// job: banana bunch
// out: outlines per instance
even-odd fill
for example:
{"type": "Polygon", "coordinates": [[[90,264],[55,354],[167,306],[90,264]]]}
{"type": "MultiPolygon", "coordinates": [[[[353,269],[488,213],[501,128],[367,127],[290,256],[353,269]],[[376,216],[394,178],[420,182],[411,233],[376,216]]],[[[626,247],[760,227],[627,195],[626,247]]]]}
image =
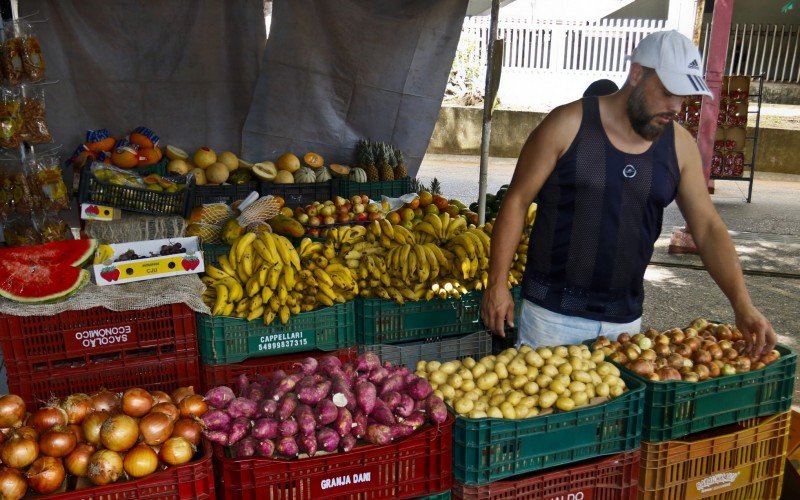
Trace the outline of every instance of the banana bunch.
{"type": "Polygon", "coordinates": [[[453,256],[449,251],[442,249],[433,243],[419,244],[415,243],[395,246],[388,251],[385,258],[389,272],[406,283],[413,282],[424,283],[431,279],[438,278],[444,268],[445,272],[449,271],[453,256]]]}
{"type": "Polygon", "coordinates": [[[479,228],[470,228],[451,238],[446,242],[445,247],[455,255],[454,272],[458,277],[466,280],[478,278],[482,278],[482,273],[488,271],[489,263],[490,241],[489,235],[479,228]]]}
{"type": "Polygon", "coordinates": [[[417,242],[414,233],[402,226],[394,225],[386,219],[379,219],[372,222],[366,227],[368,231],[367,236],[367,241],[374,242],[379,242],[382,247],[386,249],[390,249],[397,245],[410,244],[417,242]]]}
{"type": "Polygon", "coordinates": [[[526,267],[529,244],[529,239],[530,235],[529,232],[524,232],[521,237],[520,242],[516,251],[509,276],[509,287],[513,286],[521,282],[526,267]]]}
{"type": "Polygon", "coordinates": [[[466,218],[460,216],[456,217],[452,217],[446,212],[438,215],[429,213],[418,223],[413,228],[413,232],[417,237],[417,241],[421,243],[433,243],[438,244],[451,239],[467,229],[467,222],[466,218]]]}
{"type": "Polygon", "coordinates": [[[360,225],[356,225],[352,226],[341,226],[330,228],[324,231],[323,236],[326,239],[333,242],[334,246],[337,250],[349,245],[351,246],[363,240],[367,233],[367,229],[366,226],[360,225]]]}
{"type": "Polygon", "coordinates": [[[468,293],[469,289],[456,280],[437,280],[432,283],[430,289],[427,291],[425,296],[426,300],[431,300],[436,297],[444,299],[451,298],[460,299],[462,295],[468,293]]]}
{"type": "Polygon", "coordinates": [[[312,310],[322,306],[329,306],[351,300],[358,295],[359,289],[355,276],[351,269],[346,266],[343,258],[338,256],[333,241],[314,242],[307,238],[303,238],[298,248],[298,253],[301,259],[301,270],[298,277],[298,283],[296,287],[303,295],[301,302],[304,310],[312,310]]]}
{"type": "Polygon", "coordinates": [[[297,274],[300,270],[300,257],[287,238],[267,232],[248,232],[234,240],[228,255],[219,256],[219,266],[207,265],[205,275],[201,278],[208,287],[203,297],[214,315],[235,316],[243,319],[252,320],[262,317],[265,324],[271,324],[277,316],[284,325],[288,321],[291,314],[297,314],[301,312],[300,300],[303,296],[297,288],[297,274]]]}

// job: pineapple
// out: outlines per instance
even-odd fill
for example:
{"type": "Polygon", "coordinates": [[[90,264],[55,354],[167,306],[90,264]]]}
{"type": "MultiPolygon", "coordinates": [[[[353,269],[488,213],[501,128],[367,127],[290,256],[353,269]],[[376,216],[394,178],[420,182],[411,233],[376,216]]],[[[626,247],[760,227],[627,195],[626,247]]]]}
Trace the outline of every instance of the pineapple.
{"type": "Polygon", "coordinates": [[[441,186],[437,178],[435,177],[434,177],[429,188],[429,192],[432,194],[436,195],[437,194],[441,194],[441,186]]]}
{"type": "Polygon", "coordinates": [[[397,164],[394,168],[394,179],[402,179],[408,176],[408,172],[406,167],[404,163],[404,158],[402,152],[398,149],[394,149],[394,153],[397,163],[397,164]]]}
{"type": "Polygon", "coordinates": [[[362,165],[367,177],[367,182],[379,182],[379,173],[375,163],[376,159],[374,155],[375,149],[375,145],[367,141],[366,146],[363,151],[363,161],[362,165]]]}
{"type": "Polygon", "coordinates": [[[381,152],[379,165],[380,181],[389,181],[394,180],[394,175],[391,163],[393,156],[392,148],[384,143],[380,143],[380,150],[381,152]]]}

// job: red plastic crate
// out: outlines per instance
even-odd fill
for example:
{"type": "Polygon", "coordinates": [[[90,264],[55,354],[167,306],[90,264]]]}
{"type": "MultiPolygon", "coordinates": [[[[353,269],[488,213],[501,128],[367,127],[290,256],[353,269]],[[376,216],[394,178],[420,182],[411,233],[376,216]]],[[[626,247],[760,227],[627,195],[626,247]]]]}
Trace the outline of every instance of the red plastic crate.
{"type": "Polygon", "coordinates": [[[583,462],[544,473],[537,473],[520,476],[515,479],[495,482],[479,486],[468,486],[457,482],[453,483],[452,494],[453,499],[473,500],[513,500],[525,498],[535,499],[636,500],[638,493],[638,481],[640,462],[640,450],[631,451],[583,462]]]}
{"type": "Polygon", "coordinates": [[[44,496],[40,498],[56,498],[60,500],[118,500],[127,499],[178,500],[187,499],[212,500],[216,498],[215,489],[211,445],[205,441],[201,458],[183,466],[169,468],[137,480],[119,482],[104,486],[98,486],[44,496]]]}
{"type": "Polygon", "coordinates": [[[452,428],[455,418],[449,417],[440,427],[426,426],[407,438],[385,446],[367,445],[359,446],[347,453],[337,453],[296,460],[267,459],[263,458],[229,459],[221,447],[215,445],[214,452],[218,473],[222,478],[222,486],[217,489],[228,499],[281,499],[302,500],[339,499],[357,500],[380,499],[409,499],[423,497],[450,489],[452,485],[452,428]],[[350,484],[331,486],[329,482],[337,479],[347,480],[350,484]]]}
{"type": "Polygon", "coordinates": [[[355,361],[358,355],[357,347],[353,347],[331,352],[314,351],[249,359],[240,363],[217,365],[207,365],[201,362],[201,390],[204,392],[215,386],[226,385],[235,389],[237,377],[243,373],[250,375],[258,374],[267,377],[277,370],[289,370],[296,363],[307,357],[318,359],[324,356],[333,355],[337,357],[343,362],[350,362],[355,361]]]}
{"type": "Polygon", "coordinates": [[[178,303],[139,310],[115,311],[100,307],[79,311],[67,311],[51,316],[22,316],[0,315],[0,345],[9,370],[32,373],[73,366],[85,366],[111,353],[130,358],[143,352],[161,354],[177,350],[197,350],[197,338],[195,314],[186,304],[178,303]]]}
{"type": "Polygon", "coordinates": [[[7,371],[9,392],[20,396],[25,400],[29,411],[33,411],[42,401],[47,401],[51,396],[65,397],[73,393],[91,393],[103,388],[120,392],[132,387],[139,387],[149,390],[157,390],[170,391],[178,387],[191,386],[199,387],[199,365],[197,349],[179,351],[165,347],[156,352],[137,352],[135,356],[126,357],[123,353],[107,354],[102,358],[96,357],[86,365],[71,367],[60,367],[49,370],[39,370],[33,373],[18,370],[10,364],[6,365],[7,371]]]}

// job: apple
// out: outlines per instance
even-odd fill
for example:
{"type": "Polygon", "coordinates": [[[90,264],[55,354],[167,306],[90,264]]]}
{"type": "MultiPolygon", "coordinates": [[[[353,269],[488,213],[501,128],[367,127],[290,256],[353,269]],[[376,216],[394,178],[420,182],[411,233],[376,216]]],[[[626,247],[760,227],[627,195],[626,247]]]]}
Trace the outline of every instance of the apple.
{"type": "Polygon", "coordinates": [[[360,195],[355,195],[351,198],[350,202],[351,201],[353,205],[360,204],[362,203],[362,199],[360,195]]]}
{"type": "Polygon", "coordinates": [[[306,233],[307,236],[311,236],[318,237],[320,233],[320,229],[315,227],[308,230],[306,233]]]}
{"type": "Polygon", "coordinates": [[[323,204],[322,203],[316,200],[313,203],[312,201],[312,206],[318,207],[323,204]]]}
{"type": "Polygon", "coordinates": [[[302,224],[308,224],[309,220],[310,219],[308,215],[304,213],[300,214],[296,216],[297,221],[301,223],[302,224]]]}
{"type": "Polygon", "coordinates": [[[318,215],[318,210],[317,206],[313,205],[307,207],[306,212],[307,216],[314,217],[318,215]]]}
{"type": "Polygon", "coordinates": [[[323,204],[323,205],[328,206],[334,206],[334,202],[331,200],[325,200],[323,204]]]}
{"type": "Polygon", "coordinates": [[[363,194],[362,196],[361,194],[361,203],[365,205],[369,204],[370,202],[369,198],[367,195],[363,194]]]}
{"type": "Polygon", "coordinates": [[[424,215],[423,209],[418,207],[413,210],[415,219],[416,218],[422,218],[424,215]]]}
{"type": "Polygon", "coordinates": [[[411,221],[403,220],[405,221],[401,221],[400,225],[409,230],[410,230],[414,227],[413,226],[411,221]]]}
{"type": "Polygon", "coordinates": [[[360,212],[362,213],[359,213],[355,216],[355,220],[361,222],[368,221],[369,219],[368,215],[364,212],[360,212]]]}
{"type": "Polygon", "coordinates": [[[334,199],[334,205],[338,207],[343,206],[348,200],[342,197],[337,195],[334,199]]]}
{"type": "Polygon", "coordinates": [[[325,215],[322,220],[323,224],[328,225],[332,225],[336,223],[336,218],[332,215],[325,215]]]}
{"type": "Polygon", "coordinates": [[[351,221],[351,217],[349,213],[340,213],[337,218],[337,222],[342,223],[348,223],[351,221]]]}
{"type": "Polygon", "coordinates": [[[338,207],[337,205],[336,212],[338,214],[346,214],[350,211],[348,206],[346,205],[339,205],[338,207]]]}
{"type": "Polygon", "coordinates": [[[319,210],[319,214],[323,216],[323,217],[327,217],[332,216],[336,212],[336,208],[331,204],[329,205],[325,205],[319,210]]]}
{"type": "Polygon", "coordinates": [[[353,207],[353,212],[357,214],[363,213],[365,210],[365,205],[363,204],[359,201],[359,202],[354,204],[353,207]]]}
{"type": "Polygon", "coordinates": [[[380,206],[375,203],[368,203],[366,207],[366,212],[371,213],[376,213],[380,211],[380,206]]]}
{"type": "Polygon", "coordinates": [[[368,216],[368,220],[373,221],[382,219],[383,217],[381,213],[376,211],[372,211],[374,212],[369,212],[368,216]]]}
{"type": "Polygon", "coordinates": [[[296,207],[294,210],[294,216],[297,217],[302,214],[305,214],[305,209],[302,207],[296,207]]]}
{"type": "Polygon", "coordinates": [[[400,216],[403,222],[404,221],[409,221],[414,219],[415,215],[414,210],[408,207],[407,207],[400,210],[400,216]]]}
{"type": "Polygon", "coordinates": [[[315,227],[320,225],[321,223],[321,219],[315,215],[309,217],[308,222],[309,225],[315,227]]]}

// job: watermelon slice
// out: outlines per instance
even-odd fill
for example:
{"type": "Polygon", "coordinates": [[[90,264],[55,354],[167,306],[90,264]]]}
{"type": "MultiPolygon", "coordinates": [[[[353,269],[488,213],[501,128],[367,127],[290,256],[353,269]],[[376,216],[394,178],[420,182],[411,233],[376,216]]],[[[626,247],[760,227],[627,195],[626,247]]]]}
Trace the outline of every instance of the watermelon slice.
{"type": "Polygon", "coordinates": [[[8,258],[4,255],[0,255],[0,295],[14,301],[30,303],[52,302],[70,296],[88,282],[91,274],[86,270],[69,265],[57,263],[42,264],[22,261],[8,258]]]}
{"type": "Polygon", "coordinates": [[[0,249],[0,260],[10,259],[15,261],[42,264],[51,264],[56,263],[71,266],[82,267],[93,255],[97,246],[97,241],[93,239],[81,239],[79,240],[68,240],[52,242],[40,245],[19,247],[5,248],[0,249]]]}

